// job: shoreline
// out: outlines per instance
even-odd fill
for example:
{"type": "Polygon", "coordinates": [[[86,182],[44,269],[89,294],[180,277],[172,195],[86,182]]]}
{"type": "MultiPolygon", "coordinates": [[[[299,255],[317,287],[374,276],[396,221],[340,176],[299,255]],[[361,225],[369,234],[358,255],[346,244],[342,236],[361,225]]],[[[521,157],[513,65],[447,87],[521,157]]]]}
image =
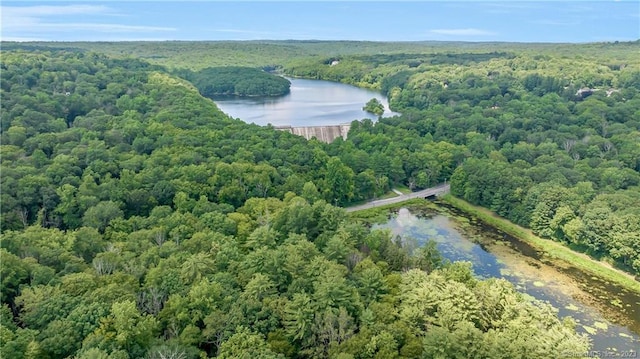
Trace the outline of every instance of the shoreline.
{"type": "MultiPolygon", "coordinates": [[[[488,225],[504,232],[524,242],[540,252],[542,256],[559,261],[561,265],[572,266],[588,275],[594,276],[617,285],[625,289],[640,294],[640,284],[633,275],[613,267],[608,263],[596,260],[583,253],[577,252],[558,242],[536,236],[528,229],[515,224],[485,208],[473,205],[452,195],[448,194],[438,198],[443,202],[465,213],[478,219],[488,225]]],[[[373,208],[364,208],[350,213],[359,214],[360,219],[369,222],[381,219],[387,211],[402,206],[410,205],[413,201],[420,201],[422,205],[435,205],[431,202],[418,199],[409,199],[409,200],[373,208]]]]}
{"type": "MultiPolygon", "coordinates": [[[[349,213],[352,218],[369,224],[387,222],[399,208],[406,207],[419,218],[422,214],[428,218],[434,215],[445,216],[457,223],[453,226],[465,237],[496,257],[508,270],[504,273],[500,272],[500,276],[510,281],[521,292],[540,298],[528,291],[541,291],[540,287],[545,287],[542,300],[549,300],[562,316],[568,316],[577,320],[576,324],[582,332],[598,336],[598,348],[606,347],[607,339],[630,334],[636,338],[640,333],[640,323],[634,319],[638,312],[633,306],[640,298],[640,293],[626,285],[604,276],[600,272],[594,273],[560,256],[550,255],[547,249],[541,250],[539,246],[529,241],[521,235],[493,223],[472,211],[453,204],[439,196],[439,201],[426,201],[420,198],[373,208],[368,208],[349,213]],[[602,323],[609,324],[609,329],[597,327],[602,323]],[[621,327],[617,329],[611,329],[611,325],[621,327]],[[507,279],[514,276],[517,280],[507,279]],[[476,238],[477,234],[484,239],[476,238]]],[[[484,210],[486,215],[499,218],[490,211],[484,210]]],[[[629,348],[629,343],[623,344],[620,348],[629,348]]],[[[508,226],[511,222],[502,219],[508,226]]],[[[470,207],[474,207],[465,202],[460,201],[470,207]]],[[[597,266],[590,264],[591,269],[597,266]]],[[[474,208],[479,211],[484,208],[474,208]]],[[[562,245],[554,242],[551,244],[562,245]]],[[[559,252],[555,250],[550,253],[559,252]]]]}
{"type": "Polygon", "coordinates": [[[542,255],[561,261],[565,264],[573,266],[577,269],[587,274],[593,275],[605,280],[616,284],[628,290],[640,293],[640,282],[636,281],[633,275],[615,268],[608,263],[596,260],[590,257],[586,254],[574,251],[560,243],[547,239],[540,238],[532,233],[531,230],[512,223],[506,219],[500,217],[486,208],[475,206],[465,201],[451,195],[447,195],[439,198],[444,202],[464,212],[469,215],[473,216],[493,227],[511,235],[530,245],[543,253],[542,255]]]}

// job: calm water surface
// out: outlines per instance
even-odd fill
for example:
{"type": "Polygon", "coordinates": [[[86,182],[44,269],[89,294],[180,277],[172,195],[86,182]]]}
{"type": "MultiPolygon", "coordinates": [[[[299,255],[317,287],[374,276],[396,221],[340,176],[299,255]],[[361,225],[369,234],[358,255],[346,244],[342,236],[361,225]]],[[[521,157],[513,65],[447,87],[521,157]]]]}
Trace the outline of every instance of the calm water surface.
{"type": "Polygon", "coordinates": [[[638,351],[640,347],[639,295],[622,296],[617,299],[621,302],[612,307],[604,306],[589,300],[590,294],[586,292],[594,283],[581,284],[552,266],[539,260],[534,253],[519,252],[514,249],[511,242],[502,241],[504,234],[495,230],[481,228],[479,224],[472,224],[470,229],[463,230],[457,221],[447,216],[439,215],[428,217],[418,217],[404,208],[386,223],[373,227],[390,229],[395,236],[415,239],[420,246],[429,240],[435,240],[443,257],[452,261],[465,260],[473,263],[474,272],[481,278],[496,277],[507,279],[521,291],[534,298],[548,302],[559,310],[559,317],[570,316],[576,320],[578,332],[588,334],[592,341],[592,349],[600,351],[638,351]]]}
{"type": "Polygon", "coordinates": [[[377,116],[363,111],[362,107],[372,98],[376,98],[386,107],[383,117],[395,115],[389,109],[387,99],[378,92],[362,89],[354,86],[328,81],[288,78],[291,83],[291,90],[289,94],[281,97],[269,98],[213,97],[214,101],[222,111],[235,118],[239,118],[245,122],[261,125],[271,124],[275,126],[291,125],[295,127],[300,126],[311,126],[336,125],[366,118],[376,120],[377,116]]]}

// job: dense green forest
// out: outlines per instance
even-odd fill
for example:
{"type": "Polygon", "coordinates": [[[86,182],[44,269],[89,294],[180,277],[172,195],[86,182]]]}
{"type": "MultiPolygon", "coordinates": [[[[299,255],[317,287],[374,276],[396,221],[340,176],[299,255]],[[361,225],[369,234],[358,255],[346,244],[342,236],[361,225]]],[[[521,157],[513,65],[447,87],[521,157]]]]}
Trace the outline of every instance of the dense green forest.
{"type": "Polygon", "coordinates": [[[199,71],[193,71],[186,69],[176,71],[175,74],[191,82],[200,92],[204,97],[212,97],[222,95],[244,96],[249,97],[262,96],[280,96],[289,93],[290,87],[290,82],[283,77],[268,73],[259,69],[248,67],[236,67],[228,66],[226,67],[216,67],[203,69],[199,71]]]}
{"type": "MultiPolygon", "coordinates": [[[[339,207],[385,194],[394,184],[419,189],[450,180],[453,194],[486,207],[540,234],[607,260],[637,275],[640,267],[640,61],[628,55],[638,49],[638,43],[567,45],[532,54],[516,46],[496,45],[443,53],[399,44],[382,55],[371,42],[354,46],[338,43],[324,56],[317,55],[328,43],[223,43],[209,55],[228,51],[269,52],[255,67],[273,66],[290,75],[336,80],[379,90],[389,96],[391,108],[403,116],[353,123],[348,139],[326,144],[229,118],[199,92],[195,85],[173,74],[193,67],[168,54],[162,60],[124,58],[131,44],[94,44],[110,55],[98,54],[89,44],[4,46],[1,63],[1,245],[2,265],[1,356],[35,358],[203,358],[432,358],[455,357],[494,358],[554,358],[587,350],[587,339],[575,334],[571,320],[559,320],[553,307],[523,297],[506,280],[476,280],[468,263],[444,264],[431,244],[413,252],[386,232],[374,231],[339,207]],[[275,54],[283,45],[296,54],[279,61],[275,54]],[[566,52],[584,50],[583,56],[568,58],[566,52]],[[609,58],[601,53],[601,48],[611,49],[609,58]],[[328,66],[338,56],[339,65],[328,66]]],[[[231,57],[219,65],[233,65],[231,57]]]]}
{"type": "MultiPolygon", "coordinates": [[[[393,184],[402,183],[417,190],[450,179],[453,194],[475,204],[484,206],[516,223],[530,228],[538,235],[560,241],[599,258],[605,258],[636,275],[640,273],[640,95],[640,61],[627,59],[568,58],[550,53],[531,56],[525,54],[492,53],[355,55],[341,57],[339,65],[327,66],[328,59],[301,59],[288,64],[284,70],[292,75],[333,80],[381,90],[389,96],[391,110],[404,114],[400,117],[380,119],[375,125],[365,121],[352,127],[348,142],[331,144],[330,151],[355,170],[371,168],[385,174],[393,184]]],[[[638,51],[640,44],[609,44],[614,54],[616,47],[638,51]]]]}

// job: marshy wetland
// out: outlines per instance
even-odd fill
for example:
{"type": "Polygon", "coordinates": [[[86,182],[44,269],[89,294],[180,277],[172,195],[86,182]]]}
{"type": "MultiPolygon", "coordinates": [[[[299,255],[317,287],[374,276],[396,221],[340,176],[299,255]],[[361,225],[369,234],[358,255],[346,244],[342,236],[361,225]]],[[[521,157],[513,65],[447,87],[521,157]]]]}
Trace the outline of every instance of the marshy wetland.
{"type": "Polygon", "coordinates": [[[640,345],[640,294],[581,271],[567,263],[551,259],[523,241],[497,229],[444,203],[435,206],[410,205],[390,212],[387,220],[374,225],[374,229],[389,229],[395,238],[412,241],[414,245],[420,246],[431,240],[436,242],[443,258],[450,261],[468,261],[472,263],[474,271],[480,278],[498,277],[507,279],[521,292],[533,299],[548,302],[557,309],[559,317],[573,317],[578,332],[587,334],[591,338],[592,350],[618,352],[637,350],[640,345]]]}

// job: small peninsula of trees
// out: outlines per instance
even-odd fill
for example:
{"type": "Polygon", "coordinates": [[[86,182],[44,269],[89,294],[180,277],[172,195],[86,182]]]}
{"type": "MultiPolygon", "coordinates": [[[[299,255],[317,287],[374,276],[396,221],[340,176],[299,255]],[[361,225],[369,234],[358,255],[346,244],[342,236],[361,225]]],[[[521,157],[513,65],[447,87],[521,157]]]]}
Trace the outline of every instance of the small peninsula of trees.
{"type": "Polygon", "coordinates": [[[201,94],[206,97],[226,95],[250,97],[266,97],[281,96],[290,92],[290,81],[280,76],[275,75],[256,68],[244,67],[230,67],[211,67],[195,72],[188,70],[179,70],[176,73],[194,84],[201,94]]]}

